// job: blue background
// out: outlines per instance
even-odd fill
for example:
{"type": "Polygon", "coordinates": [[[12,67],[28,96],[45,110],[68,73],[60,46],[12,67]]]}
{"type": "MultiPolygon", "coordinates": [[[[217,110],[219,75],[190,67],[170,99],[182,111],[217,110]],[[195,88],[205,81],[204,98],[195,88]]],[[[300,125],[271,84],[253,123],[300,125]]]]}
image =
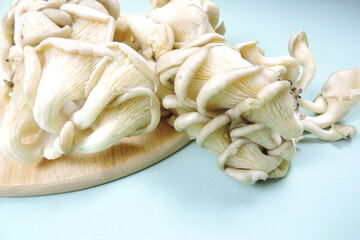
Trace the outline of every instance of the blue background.
{"type": "MultiPolygon", "coordinates": [[[[161,162],[143,171],[113,182],[89,189],[70,193],[46,196],[21,198],[0,198],[0,240],[17,239],[166,239],[319,239],[360,239],[360,158],[360,133],[350,139],[333,143],[322,142],[311,137],[297,145],[298,154],[292,162],[290,171],[284,179],[269,181],[252,186],[245,185],[229,178],[217,169],[215,156],[193,143],[161,162]]],[[[225,21],[228,30],[226,34],[229,43],[234,45],[240,42],[254,39],[259,40],[259,46],[264,49],[267,56],[288,55],[287,45],[290,37],[301,29],[306,29],[311,50],[317,63],[317,73],[313,82],[303,96],[311,100],[319,93],[321,86],[328,78],[331,73],[339,70],[353,68],[360,65],[360,46],[359,41],[360,1],[316,1],[310,0],[296,1],[274,0],[243,1],[213,0],[219,5],[221,12],[220,18],[225,21]]],[[[121,12],[144,14],[150,6],[146,0],[129,1],[121,0],[121,12]]],[[[360,106],[356,106],[353,111],[341,122],[354,125],[359,129],[360,117],[360,106]]],[[[9,0],[1,0],[1,16],[10,4],[9,0]]]]}

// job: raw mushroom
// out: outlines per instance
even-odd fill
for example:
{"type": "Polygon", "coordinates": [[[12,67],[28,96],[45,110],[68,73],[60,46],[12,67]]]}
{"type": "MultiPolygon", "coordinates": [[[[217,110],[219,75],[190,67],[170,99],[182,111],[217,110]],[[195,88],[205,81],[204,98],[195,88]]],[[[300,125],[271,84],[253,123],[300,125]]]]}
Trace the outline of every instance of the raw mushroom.
{"type": "Polygon", "coordinates": [[[197,111],[193,108],[191,108],[182,103],[180,100],[178,100],[175,94],[169,94],[163,97],[162,104],[164,108],[170,110],[173,114],[167,120],[167,121],[169,125],[174,127],[174,125],[175,121],[178,116],[189,112],[192,112],[197,111]]]}
{"type": "Polygon", "coordinates": [[[276,156],[271,156],[263,154],[261,147],[257,144],[253,143],[249,140],[240,138],[231,143],[219,156],[217,160],[217,166],[229,176],[237,180],[250,184],[255,184],[256,181],[261,180],[266,180],[269,176],[268,174],[278,168],[283,161],[282,157],[276,156]]]}
{"type": "Polygon", "coordinates": [[[245,65],[246,67],[230,68],[211,77],[201,88],[196,98],[197,108],[200,113],[207,115],[215,115],[231,108],[235,108],[234,110],[235,118],[239,118],[241,113],[237,110],[243,107],[245,102],[250,108],[259,106],[261,101],[265,103],[265,99],[261,100],[259,99],[259,92],[268,87],[270,83],[275,82],[277,78],[276,74],[268,68],[260,66],[251,66],[249,67],[245,65]]]}
{"type": "Polygon", "coordinates": [[[240,127],[237,127],[231,130],[230,135],[233,139],[239,138],[241,137],[249,139],[254,142],[262,146],[267,149],[271,149],[275,148],[280,145],[282,140],[280,134],[279,134],[272,129],[268,127],[263,124],[259,123],[250,124],[248,125],[244,123],[244,125],[240,127]]]}
{"type": "Polygon", "coordinates": [[[128,26],[127,19],[134,15],[126,14],[121,14],[116,21],[116,25],[113,42],[119,42],[124,43],[131,47],[132,48],[137,51],[140,49],[140,44],[135,37],[128,26]]]}
{"type": "Polygon", "coordinates": [[[199,49],[189,56],[181,65],[176,75],[174,83],[174,89],[178,98],[190,107],[196,107],[196,100],[203,86],[213,77],[220,73],[220,74],[226,70],[251,66],[251,64],[242,58],[237,51],[223,44],[210,44],[199,49]]]}
{"type": "Polygon", "coordinates": [[[126,93],[130,90],[137,87],[145,88],[156,92],[158,88],[158,80],[155,74],[155,70],[143,57],[130,47],[122,43],[117,43],[113,42],[105,45],[114,52],[114,59],[108,59],[106,66],[100,75],[97,83],[91,91],[86,91],[86,100],[82,108],[72,114],[71,118],[77,129],[87,129],[103,111],[107,107],[116,106],[116,98],[126,93]]]}
{"type": "Polygon", "coordinates": [[[101,44],[106,42],[110,42],[113,40],[115,29],[115,19],[108,14],[90,7],[69,3],[62,5],[60,9],[68,13],[73,16],[74,20],[72,27],[71,39],[78,40],[95,44],[101,44]]]}
{"type": "Polygon", "coordinates": [[[234,117],[238,118],[242,116],[252,122],[259,122],[273,129],[285,139],[292,139],[300,137],[303,132],[303,126],[299,114],[295,112],[295,105],[293,100],[293,96],[289,93],[290,87],[290,83],[287,81],[278,81],[270,84],[257,93],[258,96],[256,100],[260,100],[260,105],[255,104],[248,107],[248,104],[244,107],[240,104],[234,108],[234,117]]]}
{"type": "Polygon", "coordinates": [[[5,37],[4,30],[3,32],[3,27],[1,24],[0,29],[0,90],[0,98],[5,100],[5,102],[9,102],[10,99],[9,94],[12,90],[13,83],[12,83],[10,78],[12,70],[9,61],[9,56],[8,51],[11,46],[11,41],[5,37]]]}
{"type": "MultiPolygon", "coordinates": [[[[215,32],[209,21],[209,17],[204,9],[205,5],[202,2],[194,0],[173,0],[161,7],[151,10],[149,17],[153,20],[158,23],[167,24],[174,31],[175,41],[174,47],[179,48],[188,42],[201,35],[207,33],[215,33],[215,32]]],[[[212,21],[215,22],[213,13],[209,13],[212,17],[212,21]]]]}
{"type": "Polygon", "coordinates": [[[316,70],[316,64],[310,51],[308,46],[309,46],[307,37],[304,31],[300,31],[300,32],[292,36],[289,42],[289,51],[291,55],[292,56],[297,60],[302,67],[302,74],[300,79],[296,82],[296,86],[298,89],[305,90],[310,84],[315,74],[316,70]]]}
{"type": "MultiPolygon", "coordinates": [[[[321,128],[326,128],[334,124],[344,117],[349,113],[353,106],[357,104],[360,99],[360,66],[353,69],[339,71],[331,75],[327,82],[323,85],[322,90],[321,96],[326,102],[326,108],[320,115],[314,116],[306,116],[304,120],[312,123],[316,125],[321,128]]],[[[324,105],[321,101],[319,104],[324,105]]]]}
{"type": "Polygon", "coordinates": [[[149,59],[153,57],[157,59],[163,54],[173,49],[174,41],[174,35],[172,29],[168,25],[164,24],[158,24],[150,19],[143,16],[137,16],[135,15],[128,18],[127,23],[128,26],[135,38],[139,41],[142,55],[149,59]]]}
{"type": "Polygon", "coordinates": [[[66,12],[59,9],[53,8],[46,8],[41,11],[48,17],[48,18],[60,27],[63,27],[67,25],[71,26],[73,21],[71,15],[66,12]]]}
{"type": "Polygon", "coordinates": [[[169,2],[171,1],[169,0],[150,0],[151,8],[151,10],[157,8],[159,8],[163,6],[169,2]]]}
{"type": "Polygon", "coordinates": [[[14,40],[15,45],[21,45],[22,39],[22,23],[21,19],[22,15],[28,11],[39,11],[45,8],[59,8],[62,4],[66,3],[66,0],[51,0],[47,1],[37,0],[20,0],[14,2],[11,6],[6,13],[2,23],[5,31],[8,37],[14,40]]]}
{"type": "Polygon", "coordinates": [[[71,27],[67,25],[61,28],[48,18],[43,12],[39,11],[29,11],[21,15],[21,19],[22,25],[21,32],[22,38],[21,45],[24,46],[28,45],[35,46],[43,40],[50,37],[61,37],[66,38],[70,37],[71,31],[71,27]]]}
{"type": "Polygon", "coordinates": [[[226,147],[230,144],[231,140],[229,134],[229,123],[231,122],[231,118],[227,114],[217,116],[214,118],[204,116],[197,112],[190,112],[179,116],[174,122],[174,126],[177,131],[186,131],[192,139],[196,139],[197,145],[208,150],[212,153],[217,155],[226,149],[226,147]]]}
{"type": "MultiPolygon", "coordinates": [[[[0,133],[0,149],[3,154],[14,161],[23,164],[30,164],[41,159],[43,154],[43,150],[44,144],[48,141],[50,136],[39,128],[34,119],[31,107],[27,103],[24,97],[23,92],[24,66],[22,58],[17,64],[17,70],[13,77],[14,85],[11,98],[4,110],[4,118],[2,119],[0,133]]],[[[15,58],[10,57],[10,61],[15,58]]]]}
{"type": "Polygon", "coordinates": [[[66,104],[74,101],[83,99],[85,96],[85,90],[97,80],[96,69],[101,67],[107,62],[101,61],[104,57],[113,56],[113,52],[109,49],[103,46],[99,46],[79,41],[60,38],[48,38],[40,43],[36,48],[37,54],[42,65],[42,73],[41,80],[33,79],[34,82],[39,81],[33,109],[34,118],[41,128],[51,133],[59,133],[62,127],[68,120],[66,112],[70,112],[75,109],[66,109],[66,104]]]}
{"type": "Polygon", "coordinates": [[[115,144],[124,137],[129,136],[133,136],[153,131],[157,126],[160,120],[160,104],[158,98],[152,90],[145,88],[133,88],[126,93],[118,97],[116,101],[117,105],[114,107],[105,109],[98,118],[95,123],[92,131],[88,134],[80,134],[75,137],[74,142],[74,150],[80,153],[90,153],[99,152],[115,144]]]}
{"type": "Polygon", "coordinates": [[[194,53],[198,48],[187,48],[183,49],[179,49],[173,50],[162,55],[158,60],[156,66],[156,73],[159,77],[159,79],[162,85],[167,88],[173,90],[174,88],[174,83],[176,74],[178,71],[180,67],[188,57],[194,53]]]}
{"type": "Polygon", "coordinates": [[[240,52],[242,57],[254,65],[265,65],[270,67],[279,66],[283,66],[287,69],[285,73],[282,77],[282,80],[289,80],[295,82],[297,81],[299,74],[299,65],[298,61],[294,58],[290,56],[270,57],[266,57],[261,49],[257,47],[258,41],[251,41],[245,42],[239,44],[235,46],[240,52]]]}

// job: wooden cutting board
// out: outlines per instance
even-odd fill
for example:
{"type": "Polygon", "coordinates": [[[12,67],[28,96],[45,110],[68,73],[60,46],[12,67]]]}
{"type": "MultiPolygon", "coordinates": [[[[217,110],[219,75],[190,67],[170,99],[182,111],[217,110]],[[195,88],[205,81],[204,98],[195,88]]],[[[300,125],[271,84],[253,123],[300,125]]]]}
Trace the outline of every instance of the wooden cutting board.
{"type": "MultiPolygon", "coordinates": [[[[154,164],[165,158],[181,148],[190,142],[186,134],[176,132],[163,118],[158,127],[151,133],[140,135],[135,137],[125,138],[111,148],[97,154],[85,155],[74,153],[60,158],[56,160],[48,160],[44,159],[38,162],[28,166],[23,166],[8,159],[0,153],[0,196],[29,196],[50,194],[66,192],[78,190],[102,184],[123,177],[141,170],[154,164]]],[[[0,119],[2,119],[3,111],[3,106],[0,106],[0,119]]]]}

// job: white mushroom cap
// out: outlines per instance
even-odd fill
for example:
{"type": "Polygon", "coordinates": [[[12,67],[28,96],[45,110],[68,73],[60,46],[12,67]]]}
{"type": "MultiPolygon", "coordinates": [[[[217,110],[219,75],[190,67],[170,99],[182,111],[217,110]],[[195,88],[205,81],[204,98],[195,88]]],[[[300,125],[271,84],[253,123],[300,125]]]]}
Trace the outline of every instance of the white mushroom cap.
{"type": "Polygon", "coordinates": [[[175,92],[178,98],[190,107],[196,107],[196,100],[203,86],[213,77],[227,70],[251,66],[251,64],[242,58],[237,51],[224,44],[209,44],[197,50],[184,61],[176,75],[174,86],[175,92]]]}
{"type": "Polygon", "coordinates": [[[283,77],[284,80],[290,80],[296,82],[298,78],[299,74],[299,65],[298,61],[294,58],[290,56],[270,57],[265,57],[261,49],[256,46],[259,41],[250,41],[248,42],[244,42],[237,45],[236,47],[240,52],[242,57],[251,63],[255,65],[265,65],[271,67],[280,65],[286,67],[286,72],[283,77]]]}
{"type": "Polygon", "coordinates": [[[273,129],[280,134],[283,138],[288,139],[298,138],[302,135],[303,131],[303,126],[297,113],[295,113],[295,108],[293,98],[289,91],[290,84],[286,81],[278,81],[272,83],[265,87],[258,93],[259,99],[262,99],[261,104],[252,108],[244,110],[234,109],[234,115],[237,117],[241,115],[245,117],[250,121],[255,122],[259,122],[273,129]]]}
{"type": "Polygon", "coordinates": [[[23,62],[19,63],[18,69],[13,78],[15,84],[13,90],[11,99],[5,108],[0,130],[0,149],[2,153],[13,161],[23,164],[30,164],[39,160],[42,158],[44,143],[50,140],[51,136],[40,129],[34,120],[32,110],[25,100],[23,93],[23,83],[24,75],[23,62]]]}
{"type": "Polygon", "coordinates": [[[61,28],[49,19],[43,12],[37,11],[29,11],[21,15],[22,29],[21,27],[22,40],[21,44],[24,46],[29,45],[33,46],[38,44],[43,40],[50,37],[61,37],[65,38],[70,37],[71,32],[71,28],[68,26],[61,28]]]}
{"type": "Polygon", "coordinates": [[[305,121],[311,122],[315,124],[321,128],[326,128],[337,122],[341,119],[345,117],[350,111],[352,107],[358,103],[360,99],[360,66],[353,69],[339,71],[331,75],[327,82],[323,85],[322,90],[321,96],[326,100],[327,106],[326,110],[322,114],[315,116],[306,116],[305,121]]]}
{"type": "Polygon", "coordinates": [[[84,98],[85,94],[85,90],[93,72],[104,56],[112,56],[113,52],[107,48],[102,46],[97,46],[92,44],[74,40],[58,38],[48,38],[39,44],[36,49],[42,64],[42,75],[39,83],[33,108],[34,118],[42,129],[52,133],[59,133],[62,127],[69,118],[63,114],[63,108],[67,103],[84,98]]]}
{"type": "Polygon", "coordinates": [[[302,67],[302,74],[300,80],[297,81],[296,86],[298,88],[304,90],[308,87],[312,80],[315,74],[316,70],[316,64],[310,51],[308,45],[308,40],[305,31],[304,32],[303,30],[298,33],[292,36],[289,42],[289,51],[291,55],[292,56],[297,60],[302,67]]]}
{"type": "Polygon", "coordinates": [[[281,144],[281,136],[273,130],[263,124],[259,123],[255,123],[255,124],[246,125],[244,126],[235,128],[231,130],[230,135],[233,139],[236,138],[243,137],[249,139],[254,142],[262,146],[267,149],[271,149],[275,148],[281,144]]]}
{"type": "Polygon", "coordinates": [[[114,107],[106,109],[99,116],[96,123],[92,126],[94,130],[87,133],[77,135],[74,140],[74,150],[80,153],[92,153],[101,151],[117,143],[123,137],[141,134],[154,130],[157,126],[160,120],[160,103],[154,92],[145,88],[134,88],[119,97],[117,101],[118,105],[114,107]]]}
{"type": "Polygon", "coordinates": [[[170,89],[174,89],[174,80],[177,73],[180,67],[187,58],[195,52],[199,48],[186,48],[184,49],[177,49],[166,53],[161,56],[158,60],[156,66],[156,74],[160,76],[159,77],[161,84],[165,87],[170,89]]]}
{"type": "Polygon", "coordinates": [[[124,94],[131,89],[137,87],[146,88],[156,92],[158,85],[158,81],[155,72],[155,68],[151,65],[138,53],[128,46],[122,43],[110,43],[105,45],[112,50],[115,56],[113,60],[108,60],[103,70],[99,72],[98,80],[96,84],[89,93],[83,107],[72,114],[71,118],[78,129],[85,129],[89,127],[102,112],[107,107],[111,107],[117,105],[115,99],[124,94]]]}
{"type": "Polygon", "coordinates": [[[260,146],[246,139],[240,138],[233,142],[218,156],[217,163],[218,167],[223,171],[229,176],[237,180],[242,181],[249,184],[253,184],[260,179],[264,180],[268,177],[268,173],[274,170],[281,164],[282,160],[280,157],[275,157],[266,155],[261,152],[260,146]]]}
{"type": "Polygon", "coordinates": [[[74,22],[72,26],[73,31],[71,37],[73,39],[87,42],[95,44],[101,44],[106,42],[110,42],[113,40],[115,29],[115,19],[111,16],[105,13],[90,7],[69,3],[62,5],[60,9],[67,12],[74,17],[74,22]]]}
{"type": "Polygon", "coordinates": [[[71,15],[66,12],[59,9],[51,8],[46,8],[42,10],[43,13],[56,24],[61,27],[68,25],[70,26],[72,24],[73,20],[71,16],[71,15]]]}
{"type": "Polygon", "coordinates": [[[129,18],[134,15],[126,14],[121,14],[116,21],[116,26],[113,41],[116,42],[121,42],[126,44],[132,48],[137,51],[140,49],[140,44],[135,37],[130,29],[128,25],[127,20],[129,18]]]}
{"type": "Polygon", "coordinates": [[[214,31],[210,24],[208,16],[201,6],[197,5],[195,1],[189,0],[172,0],[167,4],[159,8],[154,9],[150,12],[149,17],[156,22],[166,24],[170,26],[174,30],[175,42],[181,43],[185,43],[200,35],[204,33],[210,33],[214,31]]]}
{"type": "Polygon", "coordinates": [[[155,59],[157,59],[163,54],[173,49],[174,41],[174,35],[173,31],[170,27],[165,24],[158,24],[148,18],[141,16],[134,15],[128,18],[127,23],[135,38],[139,41],[143,56],[147,58],[151,58],[154,56],[155,59]]]}

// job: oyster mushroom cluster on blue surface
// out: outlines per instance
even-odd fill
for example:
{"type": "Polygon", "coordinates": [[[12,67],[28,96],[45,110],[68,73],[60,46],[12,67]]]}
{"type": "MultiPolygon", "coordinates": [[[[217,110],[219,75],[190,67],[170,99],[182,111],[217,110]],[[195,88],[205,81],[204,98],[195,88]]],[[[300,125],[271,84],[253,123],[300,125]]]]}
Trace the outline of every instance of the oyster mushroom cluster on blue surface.
{"type": "Polygon", "coordinates": [[[290,162],[296,155],[296,143],[302,140],[305,130],[324,141],[336,141],[346,138],[357,131],[353,126],[337,125],[338,121],[347,115],[360,98],[360,67],[334,73],[324,85],[320,94],[313,102],[300,97],[309,86],[315,75],[316,63],[310,51],[307,36],[303,30],[295,34],[289,39],[289,56],[267,57],[256,41],[243,42],[233,46],[226,43],[224,22],[219,22],[219,7],[208,0],[150,0],[151,9],[145,16],[122,14],[117,0],[16,0],[7,12],[2,22],[0,54],[1,60],[2,98],[6,105],[0,131],[1,152],[14,161],[24,164],[30,164],[43,158],[54,159],[74,151],[86,154],[98,152],[110,147],[124,137],[151,132],[157,127],[161,116],[168,118],[168,123],[178,131],[187,132],[190,138],[195,139],[198,146],[205,148],[218,156],[217,165],[227,175],[242,182],[253,184],[259,180],[282,177],[286,175],[290,162]],[[302,113],[302,108],[317,114],[311,115],[302,113]]]}

